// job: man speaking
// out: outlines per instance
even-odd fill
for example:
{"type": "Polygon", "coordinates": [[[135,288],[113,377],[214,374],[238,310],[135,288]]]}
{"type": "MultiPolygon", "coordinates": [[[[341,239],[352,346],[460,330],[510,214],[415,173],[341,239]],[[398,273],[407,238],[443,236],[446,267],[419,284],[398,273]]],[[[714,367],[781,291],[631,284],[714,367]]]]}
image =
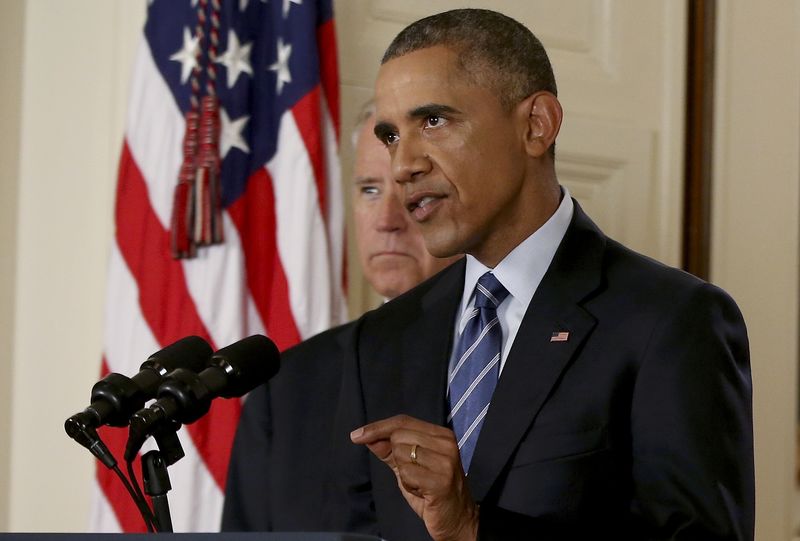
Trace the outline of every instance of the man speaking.
{"type": "MultiPolygon", "coordinates": [[[[232,452],[221,529],[228,531],[308,531],[333,529],[326,500],[337,497],[329,491],[328,479],[330,462],[316,458],[330,445],[330,437],[338,402],[342,365],[354,325],[348,323],[314,337],[283,353],[280,373],[268,383],[250,393],[243,409],[232,452]]],[[[370,101],[361,111],[354,134],[355,159],[352,186],[353,221],[360,264],[365,277],[376,292],[388,300],[410,289],[461,257],[439,259],[431,256],[426,249],[418,227],[404,209],[400,187],[392,179],[388,152],[374,136],[374,104],[370,101]]]]}
{"type": "Polygon", "coordinates": [[[542,44],[521,23],[487,10],[454,10],[417,21],[401,32],[385,52],[376,85],[376,134],[389,150],[394,179],[403,187],[405,207],[420,227],[428,250],[439,258],[466,252],[466,258],[410,292],[364,316],[352,331],[353,351],[345,368],[338,430],[351,430],[352,447],[341,445],[336,492],[346,497],[340,524],[350,529],[376,533],[391,541],[503,539],[736,540],[753,539],[754,493],[751,386],[746,328],[736,304],[720,289],[635,253],[604,235],[556,180],[553,149],[562,119],[552,68],[542,44]]]}

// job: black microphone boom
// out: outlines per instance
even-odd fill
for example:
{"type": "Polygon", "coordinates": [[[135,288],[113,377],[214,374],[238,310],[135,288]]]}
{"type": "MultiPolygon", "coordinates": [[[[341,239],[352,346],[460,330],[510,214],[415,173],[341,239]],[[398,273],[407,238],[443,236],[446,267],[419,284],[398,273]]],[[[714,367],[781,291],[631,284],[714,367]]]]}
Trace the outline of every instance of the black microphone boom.
{"type": "Polygon", "coordinates": [[[133,413],[142,408],[147,400],[154,397],[161,381],[168,372],[179,367],[200,370],[205,366],[213,351],[205,340],[196,336],[188,336],[151,355],[140,367],[140,372],[131,378],[117,373],[111,373],[93,386],[91,396],[91,405],[83,411],[72,416],[65,421],[65,431],[73,439],[88,449],[109,469],[116,468],[116,461],[97,433],[95,429],[104,424],[115,426],[126,426],[133,413]]]}
{"type": "Polygon", "coordinates": [[[127,426],[130,417],[137,411],[144,407],[146,401],[155,397],[162,380],[168,373],[178,368],[182,368],[194,371],[202,370],[206,366],[213,351],[205,340],[196,336],[190,336],[179,340],[150,356],[141,366],[139,372],[131,378],[117,373],[111,373],[94,385],[91,394],[91,405],[81,412],[69,418],[64,425],[68,433],[78,425],[83,427],[96,428],[104,424],[122,427],[127,426]]]}
{"type": "Polygon", "coordinates": [[[198,373],[179,368],[171,372],[163,381],[158,389],[158,399],[147,408],[141,409],[131,417],[128,443],[125,454],[126,458],[135,456],[143,443],[160,422],[168,420],[188,424],[196,421],[209,411],[212,400],[217,397],[231,398],[241,396],[271,378],[279,369],[280,354],[274,343],[263,335],[253,335],[221,349],[214,354],[205,369],[198,373]]]}

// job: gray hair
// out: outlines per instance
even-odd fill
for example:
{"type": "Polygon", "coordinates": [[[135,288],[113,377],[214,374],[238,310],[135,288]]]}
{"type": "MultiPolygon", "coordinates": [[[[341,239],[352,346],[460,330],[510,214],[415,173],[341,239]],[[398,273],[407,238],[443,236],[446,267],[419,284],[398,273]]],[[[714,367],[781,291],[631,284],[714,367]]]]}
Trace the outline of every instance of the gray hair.
{"type": "Polygon", "coordinates": [[[376,109],[374,98],[371,98],[363,104],[356,118],[356,123],[351,134],[351,142],[354,150],[356,149],[360,132],[364,125],[375,115],[376,109]]]}

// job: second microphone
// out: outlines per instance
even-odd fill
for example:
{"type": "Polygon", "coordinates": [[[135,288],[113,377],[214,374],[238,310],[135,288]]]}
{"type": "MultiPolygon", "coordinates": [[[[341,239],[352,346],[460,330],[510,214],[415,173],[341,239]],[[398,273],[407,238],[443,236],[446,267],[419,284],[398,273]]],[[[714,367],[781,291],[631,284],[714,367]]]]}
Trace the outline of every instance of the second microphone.
{"type": "Polygon", "coordinates": [[[211,358],[207,367],[199,373],[180,368],[172,371],[159,387],[156,401],[148,407],[140,410],[131,417],[126,459],[135,454],[159,423],[170,420],[185,424],[194,423],[209,411],[212,400],[217,397],[231,398],[241,396],[268,380],[278,372],[280,361],[279,351],[271,340],[261,335],[254,335],[219,350],[211,358]]]}

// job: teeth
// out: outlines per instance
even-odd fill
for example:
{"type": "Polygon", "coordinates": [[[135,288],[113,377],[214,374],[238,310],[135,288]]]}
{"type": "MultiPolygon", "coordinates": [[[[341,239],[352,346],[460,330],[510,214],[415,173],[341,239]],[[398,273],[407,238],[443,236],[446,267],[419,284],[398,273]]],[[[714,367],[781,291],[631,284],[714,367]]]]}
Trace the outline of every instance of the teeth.
{"type": "Polygon", "coordinates": [[[427,196],[423,198],[416,204],[420,208],[424,208],[427,204],[435,199],[436,198],[429,196],[427,196]]]}

